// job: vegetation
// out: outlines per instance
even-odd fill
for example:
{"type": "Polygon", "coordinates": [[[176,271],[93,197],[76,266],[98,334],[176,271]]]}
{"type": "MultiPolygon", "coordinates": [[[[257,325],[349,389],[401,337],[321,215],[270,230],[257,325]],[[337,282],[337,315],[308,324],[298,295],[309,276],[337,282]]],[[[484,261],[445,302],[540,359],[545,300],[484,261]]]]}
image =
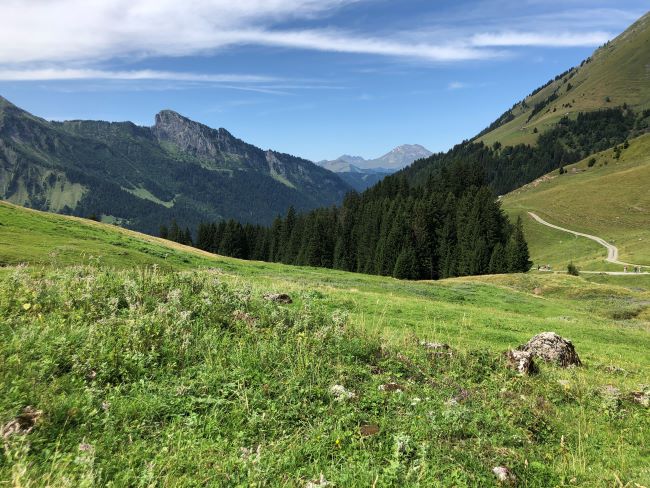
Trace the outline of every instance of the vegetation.
{"type": "Polygon", "coordinates": [[[573,263],[574,262],[570,262],[567,267],[567,273],[570,275],[574,276],[578,276],[580,275],[579,270],[573,263]]]}
{"type": "Polygon", "coordinates": [[[583,270],[615,270],[622,271],[622,267],[604,262],[606,252],[603,247],[594,242],[545,227],[528,217],[527,212],[531,210],[549,222],[566,228],[599,236],[618,247],[621,261],[650,266],[650,229],[648,225],[650,200],[650,133],[629,141],[627,150],[620,145],[620,159],[614,159],[615,149],[606,150],[567,167],[567,174],[560,177],[552,173],[505,196],[501,201],[504,209],[512,219],[522,216],[524,229],[533,262],[541,264],[550,264],[558,269],[565,268],[570,259],[583,270]]]}
{"type": "Polygon", "coordinates": [[[613,106],[626,106],[638,112],[650,108],[650,89],[647,82],[646,61],[650,55],[650,14],[646,14],[615,39],[602,46],[578,66],[565,71],[534,91],[526,98],[512,107],[494,123],[478,135],[476,140],[491,145],[498,140],[505,146],[515,146],[519,144],[535,145],[538,140],[538,135],[556,127],[563,117],[575,118],[576,114],[596,111],[613,106]]]}
{"type": "Polygon", "coordinates": [[[429,158],[417,161],[401,172],[414,184],[424,184],[431,173],[438,171],[441,167],[451,165],[457,162],[470,163],[478,163],[484,168],[488,184],[498,194],[505,194],[555,169],[577,162],[590,155],[615,146],[623,145],[628,138],[632,138],[647,132],[650,127],[650,109],[637,113],[627,108],[614,108],[579,114],[574,118],[564,117],[551,129],[540,135],[536,145],[521,144],[513,146],[505,146],[497,142],[490,147],[482,142],[463,142],[446,153],[438,153],[429,158]]]}
{"type": "Polygon", "coordinates": [[[58,123],[36,118],[0,97],[0,170],[1,198],[29,207],[79,216],[96,215],[104,220],[156,235],[160,226],[174,219],[194,229],[204,219],[234,218],[243,222],[270,224],[274,217],[291,206],[303,211],[340,202],[350,187],[337,176],[308,161],[285,154],[259,149],[236,138],[223,129],[214,130],[170,112],[161,112],[155,127],[139,127],[129,122],[73,121],[58,123]]]}
{"type": "MultiPolygon", "coordinates": [[[[456,164],[431,176],[425,186],[411,188],[404,177],[390,177],[361,195],[352,193],[347,196],[341,208],[320,209],[299,216],[291,207],[284,219],[277,218],[270,228],[240,224],[234,221],[199,225],[196,244],[200,249],[233,257],[330,268],[411,279],[431,279],[491,273],[524,272],[530,268],[528,251],[520,221],[514,226],[509,224],[493,194],[485,186],[481,170],[475,165],[456,164]]],[[[186,237],[177,233],[177,241],[187,243],[186,237]]]]}
{"type": "Polygon", "coordinates": [[[198,485],[279,484],[301,486],[322,476],[338,485],[495,485],[492,467],[507,465],[525,486],[607,486],[617,482],[646,485],[650,477],[643,449],[650,431],[648,412],[627,394],[639,390],[650,369],[647,307],[650,285],[637,280],[627,288],[608,283],[593,284],[583,278],[542,275],[505,275],[421,283],[330,270],[238,261],[89,221],[1,206],[0,254],[5,262],[16,262],[8,236],[35,243],[47,228],[68,225],[61,241],[44,241],[39,248],[24,246],[34,265],[3,268],[0,272],[0,310],[5,326],[0,329],[0,383],[5,394],[0,397],[0,425],[6,425],[28,405],[41,412],[30,434],[8,436],[0,456],[0,478],[16,485],[198,485]],[[574,341],[585,367],[566,371],[542,363],[539,375],[523,378],[507,368],[502,352],[549,328],[574,341]],[[61,267],[67,240],[103,252],[91,261],[125,267],[124,272],[100,265],[61,267]],[[205,268],[199,271],[173,271],[189,264],[160,258],[161,266],[133,268],[141,249],[156,246],[205,268]],[[262,298],[269,290],[289,293],[295,303],[279,306],[262,298]],[[449,343],[453,354],[437,355],[420,345],[420,340],[449,343]],[[338,384],[356,397],[338,402],[331,388],[338,384]],[[605,385],[615,385],[621,396],[609,397],[605,385]],[[20,215],[9,221],[7,208],[20,215]]]}

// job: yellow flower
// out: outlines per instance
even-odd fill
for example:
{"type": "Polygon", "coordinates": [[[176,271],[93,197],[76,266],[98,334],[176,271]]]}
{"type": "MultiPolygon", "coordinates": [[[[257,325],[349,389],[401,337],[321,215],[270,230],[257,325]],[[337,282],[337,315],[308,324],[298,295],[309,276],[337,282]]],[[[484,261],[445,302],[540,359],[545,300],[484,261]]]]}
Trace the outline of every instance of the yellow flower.
{"type": "Polygon", "coordinates": [[[32,305],[29,303],[24,303],[22,306],[23,310],[25,310],[26,311],[30,309],[32,305]]]}

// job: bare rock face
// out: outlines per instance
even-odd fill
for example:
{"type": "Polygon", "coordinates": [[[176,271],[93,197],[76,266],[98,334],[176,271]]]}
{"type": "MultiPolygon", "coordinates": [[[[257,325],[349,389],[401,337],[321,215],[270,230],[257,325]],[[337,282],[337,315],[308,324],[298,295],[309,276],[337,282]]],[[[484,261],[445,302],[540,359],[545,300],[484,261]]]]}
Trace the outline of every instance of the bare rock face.
{"type": "Polygon", "coordinates": [[[562,367],[579,366],[582,364],[571,341],[563,338],[553,332],[544,332],[535,336],[526,344],[519,347],[518,351],[530,352],[534,356],[548,362],[552,362],[562,367]]]}
{"type": "Polygon", "coordinates": [[[517,370],[522,375],[531,375],[538,371],[533,359],[534,355],[531,351],[509,350],[506,355],[510,367],[517,370]]]}

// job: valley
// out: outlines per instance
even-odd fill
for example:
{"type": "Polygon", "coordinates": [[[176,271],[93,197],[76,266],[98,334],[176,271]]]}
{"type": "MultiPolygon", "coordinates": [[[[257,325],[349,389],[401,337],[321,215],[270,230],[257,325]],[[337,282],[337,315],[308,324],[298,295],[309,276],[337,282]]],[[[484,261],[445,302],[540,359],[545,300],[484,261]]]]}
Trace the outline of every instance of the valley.
{"type": "Polygon", "coordinates": [[[17,488],[217,486],[357,487],[598,487],[643,488],[650,486],[650,32],[650,13],[616,3],[578,11],[553,4],[499,5],[498,20],[481,3],[462,3],[460,8],[416,2],[248,2],[148,3],[137,0],[120,5],[74,6],[75,17],[56,22],[42,16],[50,5],[0,7],[0,14],[39,20],[38,29],[8,21],[12,42],[0,42],[0,86],[47,113],[105,114],[152,114],[162,106],[183,106],[201,124],[169,108],[156,113],[153,124],[94,120],[47,120],[0,99],[0,485],[17,488]],[[458,141],[494,100],[522,88],[522,80],[558,66],[564,71],[517,102],[479,133],[458,141]],[[356,147],[375,155],[404,141],[444,144],[451,133],[458,143],[433,153],[421,145],[404,144],[373,160],[351,155],[316,162],[248,143],[215,124],[222,121],[247,137],[323,158],[356,147]],[[565,71],[573,62],[601,43],[592,55],[565,71]],[[430,22],[449,14],[447,27],[430,22]]]}

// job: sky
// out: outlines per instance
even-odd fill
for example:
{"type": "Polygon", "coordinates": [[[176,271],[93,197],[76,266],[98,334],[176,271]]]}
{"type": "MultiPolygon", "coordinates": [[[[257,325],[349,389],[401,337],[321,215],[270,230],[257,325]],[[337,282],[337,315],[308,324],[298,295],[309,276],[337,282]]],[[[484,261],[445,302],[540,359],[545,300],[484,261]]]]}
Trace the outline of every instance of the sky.
{"type": "Polygon", "coordinates": [[[619,34],[648,10],[647,0],[236,0],[1,0],[0,5],[0,95],[36,115],[50,120],[93,119],[133,122],[150,126],[158,110],[171,109],[214,128],[222,127],[249,143],[318,161],[348,154],[374,159],[400,144],[421,144],[433,151],[443,151],[479,132],[513,104],[550,79],[589,56],[595,48],[619,34]]]}

